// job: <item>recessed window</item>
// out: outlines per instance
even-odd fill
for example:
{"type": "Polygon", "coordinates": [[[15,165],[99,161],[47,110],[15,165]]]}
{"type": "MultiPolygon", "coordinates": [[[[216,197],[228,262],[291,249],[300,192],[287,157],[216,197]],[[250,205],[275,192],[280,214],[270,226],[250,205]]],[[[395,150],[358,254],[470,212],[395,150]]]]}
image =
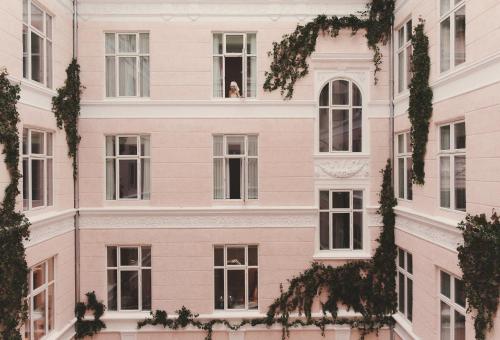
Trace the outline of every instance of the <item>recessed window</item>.
{"type": "Polygon", "coordinates": [[[440,71],[443,72],[447,71],[465,62],[466,58],[466,48],[465,44],[466,30],[466,11],[465,0],[440,0],[440,71]]]}
{"type": "Polygon", "coordinates": [[[52,50],[52,28],[53,18],[44,10],[30,0],[23,0],[23,77],[27,79],[33,80],[46,86],[52,88],[53,71],[52,50]]]}
{"type": "Polygon", "coordinates": [[[407,320],[412,321],[413,313],[413,261],[412,254],[398,247],[397,276],[398,306],[398,310],[407,320]]]}
{"type": "Polygon", "coordinates": [[[49,334],[54,328],[54,284],[55,280],[54,275],[54,258],[51,258],[30,268],[28,285],[29,291],[27,298],[28,308],[28,318],[25,323],[25,334],[24,338],[28,340],[33,340],[40,339],[49,334]]]}
{"type": "Polygon", "coordinates": [[[411,42],[412,30],[412,20],[410,19],[397,30],[397,52],[396,50],[397,58],[397,84],[398,94],[409,88],[412,76],[412,46],[411,42]]]}
{"type": "Polygon", "coordinates": [[[150,74],[149,37],[149,33],[105,33],[105,53],[106,97],[150,97],[150,82],[149,78],[150,74]]]}
{"type": "Polygon", "coordinates": [[[28,210],[53,205],[53,134],[49,132],[39,130],[24,128],[23,131],[22,156],[23,188],[23,210],[28,210]]]}
{"type": "Polygon", "coordinates": [[[412,178],[413,174],[412,163],[412,147],[410,137],[410,133],[397,134],[397,150],[396,154],[397,164],[397,176],[398,198],[412,200],[412,178]]]}
{"type": "Polygon", "coordinates": [[[465,153],[466,143],[465,122],[458,122],[441,126],[439,127],[439,158],[440,180],[440,206],[444,208],[448,208],[462,211],[466,211],[466,157],[465,153]]]}
{"type": "Polygon", "coordinates": [[[214,199],[258,199],[258,139],[257,135],[215,135],[213,152],[214,172],[214,199]]]}
{"type": "Polygon", "coordinates": [[[465,317],[466,313],[465,298],[464,285],[463,281],[443,271],[440,271],[440,340],[465,340],[466,328],[465,317]]]}
{"type": "Polygon", "coordinates": [[[145,200],[150,199],[150,185],[151,181],[150,176],[151,171],[150,148],[150,137],[145,135],[120,135],[116,136],[106,136],[106,200],[126,199],[145,200]]]}
{"type": "Polygon", "coordinates": [[[358,87],[352,82],[348,80],[335,80],[328,83],[322,88],[319,101],[319,152],[362,152],[362,102],[361,93],[358,87]]]}
{"type": "Polygon", "coordinates": [[[110,310],[151,310],[151,246],[107,246],[107,283],[108,301],[107,308],[110,310]]]}
{"type": "Polygon", "coordinates": [[[320,214],[319,218],[320,234],[320,250],[361,250],[363,247],[363,191],[359,190],[321,190],[319,193],[319,204],[320,214]]]}
{"type": "Polygon", "coordinates": [[[227,245],[225,246],[214,246],[214,309],[219,310],[258,310],[258,247],[255,245],[227,245]]]}
{"type": "Polygon", "coordinates": [[[213,38],[213,98],[229,98],[256,97],[256,82],[257,74],[256,33],[214,33],[213,38]]]}

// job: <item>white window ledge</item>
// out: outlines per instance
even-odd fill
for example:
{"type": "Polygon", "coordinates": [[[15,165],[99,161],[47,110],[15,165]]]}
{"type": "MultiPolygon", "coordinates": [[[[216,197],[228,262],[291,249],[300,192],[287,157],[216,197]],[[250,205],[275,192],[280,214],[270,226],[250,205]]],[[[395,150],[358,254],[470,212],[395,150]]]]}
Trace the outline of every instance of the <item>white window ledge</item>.
{"type": "Polygon", "coordinates": [[[396,313],[392,315],[396,323],[394,331],[403,339],[406,340],[420,340],[420,338],[413,332],[412,325],[406,318],[399,313],[396,313]]]}
{"type": "Polygon", "coordinates": [[[349,260],[354,259],[352,260],[370,259],[372,254],[364,250],[331,250],[327,251],[317,251],[313,256],[313,260],[349,260]]]}

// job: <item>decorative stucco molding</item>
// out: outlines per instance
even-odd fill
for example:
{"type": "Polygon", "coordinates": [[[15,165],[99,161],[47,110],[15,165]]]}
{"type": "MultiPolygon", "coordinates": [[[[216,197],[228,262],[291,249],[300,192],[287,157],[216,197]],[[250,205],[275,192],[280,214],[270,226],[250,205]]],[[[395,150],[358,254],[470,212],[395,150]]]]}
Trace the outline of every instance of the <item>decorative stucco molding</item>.
{"type": "Polygon", "coordinates": [[[74,220],[75,210],[73,209],[41,215],[40,215],[29,218],[31,223],[30,230],[30,239],[25,243],[25,247],[30,247],[53,238],[74,230],[74,220]]]}
{"type": "Polygon", "coordinates": [[[333,159],[315,159],[314,166],[315,179],[328,179],[351,178],[359,178],[368,179],[369,175],[369,159],[339,159],[335,158],[333,159]]]}

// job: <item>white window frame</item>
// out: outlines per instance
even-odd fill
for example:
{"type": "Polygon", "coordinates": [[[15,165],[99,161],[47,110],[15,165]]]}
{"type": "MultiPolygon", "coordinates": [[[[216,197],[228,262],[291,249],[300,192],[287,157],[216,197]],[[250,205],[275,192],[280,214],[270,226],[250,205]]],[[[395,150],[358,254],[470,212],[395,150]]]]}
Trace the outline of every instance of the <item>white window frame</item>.
{"type": "MultiPolygon", "coordinates": [[[[440,268],[438,272],[439,282],[438,289],[439,299],[439,303],[438,307],[439,311],[439,327],[438,334],[441,334],[442,325],[441,322],[441,302],[445,303],[450,309],[450,340],[455,339],[455,311],[463,315],[467,320],[466,306],[462,306],[455,302],[455,281],[461,279],[450,273],[440,268]],[[441,293],[442,279],[441,272],[442,272],[450,276],[450,298],[441,293]]],[[[466,330],[467,321],[466,319],[465,328],[466,330]]]]}
{"type": "Polygon", "coordinates": [[[395,35],[397,42],[395,45],[395,72],[397,80],[395,88],[397,93],[400,94],[408,90],[410,85],[411,79],[410,75],[411,71],[411,65],[407,62],[411,61],[412,53],[413,55],[411,38],[412,34],[412,20],[413,19],[409,18],[396,30],[395,35]],[[399,57],[401,54],[403,57],[403,63],[402,74],[400,74],[400,64],[399,57]],[[402,88],[400,88],[400,83],[402,79],[402,88]],[[410,56],[407,56],[409,52],[410,56]]]}
{"type": "Polygon", "coordinates": [[[150,98],[151,94],[151,81],[150,76],[151,72],[150,33],[149,31],[139,31],[129,32],[121,31],[119,32],[105,32],[104,47],[105,55],[104,59],[105,79],[104,94],[105,98],[150,98]],[[119,58],[135,58],[136,64],[136,80],[135,82],[136,96],[130,96],[120,95],[119,88],[120,84],[119,63],[119,58]],[[107,90],[106,61],[107,57],[114,57],[115,63],[115,92],[113,96],[107,96],[107,90]],[[141,57],[147,57],[149,61],[148,88],[148,96],[141,96],[140,84],[142,79],[141,74],[140,63],[141,57]],[[136,47],[136,52],[120,52],[119,47],[119,35],[135,35],[136,47]],[[114,53],[108,53],[106,50],[106,35],[113,34],[114,36],[114,53]],[[140,50],[140,34],[147,34],[149,43],[147,53],[140,50]]]}
{"type": "Polygon", "coordinates": [[[408,173],[409,161],[412,161],[412,153],[410,137],[410,132],[404,132],[396,135],[396,164],[397,170],[395,174],[396,178],[397,194],[398,199],[411,201],[413,198],[413,188],[411,191],[411,198],[409,192],[409,184],[413,185],[412,178],[408,179],[408,173]],[[404,180],[403,189],[403,196],[401,196],[400,175],[400,159],[403,159],[403,182],[404,180]],[[401,152],[400,145],[400,136],[403,140],[403,148],[401,152]]]}
{"type": "Polygon", "coordinates": [[[24,127],[23,134],[27,131],[27,136],[26,143],[27,153],[24,153],[24,146],[21,147],[22,159],[28,161],[28,205],[26,208],[24,205],[25,196],[23,198],[23,210],[36,210],[46,208],[54,205],[54,172],[55,167],[54,160],[54,134],[51,132],[32,128],[24,127]],[[43,177],[44,181],[43,192],[43,205],[33,208],[32,195],[32,186],[33,182],[32,167],[32,160],[39,160],[43,161],[43,177]],[[43,134],[43,153],[37,154],[32,153],[31,146],[31,140],[32,132],[40,133],[43,134]],[[48,160],[52,160],[52,178],[50,178],[51,184],[52,203],[48,203],[49,194],[47,170],[47,166],[48,160]],[[51,137],[51,155],[47,153],[49,147],[48,142],[47,144],[49,134],[51,137]]]}
{"type": "MultiPolygon", "coordinates": [[[[224,309],[215,309],[215,303],[213,303],[214,309],[216,311],[243,311],[241,310],[250,311],[258,311],[258,306],[253,309],[249,309],[249,305],[248,290],[249,290],[248,283],[249,279],[248,272],[249,269],[257,269],[257,274],[259,271],[259,246],[255,244],[230,244],[226,245],[215,245],[213,249],[214,263],[213,270],[214,268],[214,287],[215,285],[215,269],[224,269],[224,309]],[[228,308],[228,286],[227,272],[231,270],[245,270],[245,308],[242,309],[228,308]],[[245,248],[245,265],[227,265],[227,248],[245,248]],[[257,265],[248,265],[248,250],[249,246],[255,246],[257,249],[257,265]],[[215,248],[224,248],[224,265],[220,266],[215,264],[215,248]]],[[[259,283],[260,279],[258,275],[257,290],[259,289],[259,283]]],[[[257,302],[259,305],[259,298],[257,298],[257,302]]],[[[215,289],[213,298],[215,299],[215,289]]]]}
{"type": "Polygon", "coordinates": [[[27,22],[24,22],[24,7],[23,10],[23,31],[26,27],[27,38],[26,44],[27,52],[23,54],[23,64],[24,62],[24,57],[27,56],[27,73],[25,77],[23,69],[23,77],[28,80],[41,84],[51,89],[53,86],[53,75],[54,71],[53,64],[54,57],[53,48],[54,46],[52,41],[54,32],[54,16],[50,13],[42,6],[38,2],[31,0],[23,0],[23,5],[27,4],[27,22]],[[33,32],[42,39],[43,59],[43,65],[42,76],[43,80],[42,82],[32,79],[32,69],[31,36],[33,32]],[[43,20],[43,32],[31,25],[31,7],[32,5],[38,8],[42,12],[43,20]],[[50,17],[51,21],[51,27],[50,38],[47,34],[47,17],[50,17]],[[51,60],[48,62],[47,53],[48,42],[51,47],[51,60]]]}
{"type": "MultiPolygon", "coordinates": [[[[318,116],[322,109],[328,109],[328,151],[321,151],[318,145],[318,152],[322,154],[332,154],[353,153],[357,154],[364,151],[363,139],[364,131],[363,127],[364,112],[363,103],[364,97],[360,87],[350,79],[344,78],[335,78],[330,80],[321,87],[320,96],[323,88],[327,85],[329,86],[329,106],[324,106],[320,105],[320,100],[318,97],[318,116]],[[348,150],[333,150],[332,135],[332,110],[349,110],[349,142],[348,150]],[[347,81],[349,89],[348,104],[346,105],[333,105],[333,81],[347,81]],[[361,109],[361,151],[353,151],[353,109],[361,109]],[[353,105],[353,89],[354,85],[358,89],[361,97],[361,106],[353,105]]],[[[320,126],[321,122],[318,117],[318,141],[320,138],[321,128],[320,126]]]]}
{"type": "MultiPolygon", "coordinates": [[[[247,57],[256,57],[256,68],[258,67],[257,54],[257,33],[253,31],[241,32],[214,31],[212,34],[212,42],[215,35],[218,34],[222,35],[222,53],[215,53],[212,49],[212,60],[216,57],[222,57],[222,97],[215,97],[213,89],[213,80],[212,83],[212,99],[243,99],[241,98],[254,99],[257,97],[257,89],[254,97],[247,96],[247,57]],[[233,98],[227,97],[225,92],[226,86],[225,73],[226,57],[242,57],[242,82],[240,90],[240,98],[233,98]],[[242,53],[226,52],[226,36],[243,36],[243,46],[242,53]],[[247,38],[249,34],[254,34],[256,37],[255,53],[249,53],[247,50],[247,38]]],[[[256,77],[255,82],[257,83],[258,68],[256,71],[256,77]]],[[[214,70],[212,64],[212,79],[214,70]]]]}
{"type": "Polygon", "coordinates": [[[413,257],[411,253],[399,247],[398,248],[398,255],[396,263],[397,267],[397,275],[396,282],[398,297],[398,313],[406,320],[411,323],[413,318],[413,301],[414,291],[413,264],[413,257]],[[403,295],[404,303],[404,309],[405,310],[401,311],[399,302],[400,298],[400,291],[399,282],[400,274],[403,278],[405,283],[404,286],[404,297],[403,295]],[[409,306],[408,285],[408,281],[412,281],[412,304],[411,317],[409,317],[409,306]],[[409,271],[408,258],[411,257],[412,261],[412,266],[411,271],[409,271]],[[403,257],[403,267],[400,266],[400,258],[401,254],[403,257]]]}
{"type": "MultiPolygon", "coordinates": [[[[438,43],[439,54],[439,73],[442,74],[448,73],[452,71],[456,68],[466,63],[466,53],[465,56],[465,61],[455,66],[455,12],[465,7],[465,0],[460,1],[459,3],[455,4],[455,0],[447,0],[450,4],[449,10],[444,13],[440,13],[441,11],[441,0],[437,0],[438,2],[438,9],[440,17],[438,24],[439,29],[438,33],[439,45],[438,43]],[[441,70],[442,61],[441,58],[441,23],[449,18],[450,20],[450,62],[448,70],[441,70]]],[[[466,49],[466,46],[463,47],[466,49]]]]}
{"type": "MultiPolygon", "coordinates": [[[[259,194],[259,167],[258,163],[259,147],[259,138],[258,134],[213,134],[213,143],[215,143],[215,137],[223,137],[223,154],[218,156],[213,153],[213,161],[214,165],[215,159],[223,159],[223,198],[215,198],[215,183],[213,186],[214,194],[212,199],[219,201],[223,200],[234,201],[245,201],[249,200],[253,201],[258,200],[259,194]],[[229,195],[228,174],[229,159],[242,159],[242,175],[240,181],[240,186],[241,198],[231,199],[229,195]],[[248,165],[248,159],[257,159],[257,198],[250,198],[248,194],[248,165]],[[227,137],[244,137],[244,147],[245,149],[243,154],[231,155],[227,153],[227,137]],[[257,141],[257,156],[250,156],[248,152],[248,137],[255,137],[257,141]]],[[[215,171],[214,166],[211,171],[215,171]]]]}
{"type": "MultiPolygon", "coordinates": [[[[151,285],[150,289],[151,293],[151,301],[152,299],[152,278],[153,274],[152,269],[152,255],[151,258],[151,266],[146,266],[142,264],[142,247],[149,247],[151,252],[152,250],[151,245],[106,245],[106,286],[107,284],[107,276],[109,271],[116,270],[116,279],[117,288],[116,305],[117,303],[116,311],[123,312],[140,311],[153,309],[143,309],[142,306],[143,298],[142,293],[143,289],[142,274],[142,270],[151,270],[151,285]],[[138,309],[121,309],[121,271],[129,271],[138,272],[138,309]],[[121,248],[135,248],[138,252],[138,265],[135,266],[121,265],[121,248]],[[115,267],[108,265],[107,256],[108,248],[116,248],[116,256],[117,254],[116,262],[117,266],[115,267]]],[[[109,301],[109,292],[107,292],[106,301],[109,301]]]]}
{"type": "MultiPolygon", "coordinates": [[[[25,323],[29,323],[29,332],[30,336],[26,340],[34,340],[34,322],[33,317],[34,313],[33,306],[34,308],[33,301],[34,297],[43,292],[45,293],[45,333],[44,338],[55,329],[55,291],[56,287],[55,284],[56,278],[55,261],[55,257],[50,258],[38,263],[30,268],[29,275],[29,281],[28,288],[29,292],[26,298],[28,303],[28,317],[25,323]],[[33,269],[40,265],[44,265],[45,274],[45,283],[33,290],[33,269]],[[52,326],[50,323],[49,306],[50,302],[49,297],[49,291],[50,287],[53,287],[52,304],[52,326]],[[52,265],[52,271],[53,275],[52,280],[49,281],[49,266],[52,265]]],[[[25,333],[27,333],[28,329],[25,329],[25,333]]]]}
{"type": "MultiPolygon", "coordinates": [[[[150,135],[142,134],[125,134],[121,135],[105,135],[105,179],[106,177],[107,159],[115,159],[115,199],[107,199],[107,186],[105,189],[105,196],[107,201],[127,201],[150,200],[151,196],[151,191],[149,194],[149,198],[142,198],[142,180],[141,182],[142,171],[141,160],[146,159],[150,160],[150,173],[151,171],[151,139],[150,135]],[[120,198],[120,190],[119,186],[120,176],[119,166],[120,160],[137,160],[137,198],[120,198]],[[137,155],[119,155],[119,138],[136,138],[137,148],[137,155]],[[115,137],[115,155],[111,156],[107,155],[106,148],[106,137],[115,137]],[[150,141],[149,144],[149,155],[142,155],[141,146],[141,137],[148,137],[150,141]]],[[[149,177],[151,189],[151,172],[149,177]]]]}
{"type": "MultiPolygon", "coordinates": [[[[466,147],[461,149],[455,149],[455,125],[463,123],[465,124],[465,120],[460,120],[438,126],[438,158],[437,156],[438,174],[439,179],[438,182],[438,204],[441,209],[445,209],[457,211],[461,212],[463,210],[458,210],[456,207],[455,182],[455,157],[460,156],[465,157],[465,161],[467,160],[466,155],[466,147]],[[450,162],[450,172],[449,176],[450,180],[450,207],[445,207],[441,205],[441,158],[445,158],[449,156],[450,162]],[[445,127],[450,126],[450,146],[449,150],[441,150],[441,128],[445,127]]],[[[467,207],[467,200],[464,205],[467,207]]],[[[466,166],[466,172],[467,170],[467,164],[466,166]]],[[[466,188],[467,186],[467,180],[466,183],[466,188]]]]}
{"type": "Polygon", "coordinates": [[[321,200],[321,192],[329,192],[329,204],[328,209],[322,209],[320,203],[319,206],[318,239],[319,242],[318,247],[320,252],[336,252],[340,253],[345,251],[352,252],[359,252],[365,250],[365,236],[367,231],[365,229],[365,215],[364,211],[365,203],[365,189],[319,189],[318,193],[319,203],[321,200]],[[349,236],[349,248],[333,248],[333,240],[332,238],[333,234],[332,215],[336,213],[349,213],[350,217],[349,236]],[[328,211],[329,217],[329,249],[321,249],[321,241],[320,237],[321,229],[321,213],[324,213],[328,211]],[[350,198],[350,204],[349,208],[332,208],[332,192],[349,192],[350,198]],[[362,216],[362,224],[361,228],[362,232],[361,239],[361,247],[354,249],[354,224],[353,213],[355,212],[360,212],[362,216]],[[358,191],[362,193],[362,208],[354,208],[354,197],[353,192],[358,191]]]}

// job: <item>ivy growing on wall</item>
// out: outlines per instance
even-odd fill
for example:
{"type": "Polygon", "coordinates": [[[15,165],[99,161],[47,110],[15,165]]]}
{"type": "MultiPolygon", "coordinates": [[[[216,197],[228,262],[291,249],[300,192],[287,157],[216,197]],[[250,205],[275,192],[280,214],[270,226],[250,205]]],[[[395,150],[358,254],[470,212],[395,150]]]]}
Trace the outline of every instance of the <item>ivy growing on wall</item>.
{"type": "Polygon", "coordinates": [[[295,84],[297,80],[307,75],[309,71],[308,57],[315,51],[317,39],[320,33],[327,34],[333,37],[337,37],[341,29],[350,29],[353,35],[361,29],[365,29],[365,35],[369,47],[374,53],[373,60],[375,68],[374,75],[375,84],[378,81],[376,76],[382,62],[382,56],[378,43],[386,44],[391,35],[391,29],[394,19],[394,0],[372,0],[366,11],[357,16],[353,15],[342,17],[320,15],[313,20],[304,25],[298,25],[292,33],[284,35],[280,42],[273,42],[273,49],[267,54],[272,58],[270,69],[266,74],[264,89],[268,91],[279,89],[286,99],[292,99],[295,84]]]}
{"type": "Polygon", "coordinates": [[[68,156],[73,160],[73,176],[76,180],[78,170],[77,165],[78,148],[81,138],[78,132],[78,120],[80,113],[80,98],[83,87],[80,81],[80,67],[76,59],[73,59],[66,70],[67,78],[64,85],[61,88],[57,89],[57,96],[52,98],[52,110],[56,117],[58,128],[62,129],[64,126],[68,148],[68,156]]]}
{"type": "Polygon", "coordinates": [[[86,294],[87,299],[87,303],[79,302],[76,304],[75,309],[76,322],[75,323],[75,339],[81,339],[87,336],[92,336],[96,334],[106,327],[103,321],[100,319],[106,309],[103,303],[98,301],[94,291],[87,293],[86,294]],[[85,315],[87,311],[93,311],[93,320],[85,319],[85,315]]]}
{"type": "Polygon", "coordinates": [[[361,337],[386,325],[391,325],[393,321],[391,315],[396,311],[397,303],[395,287],[396,265],[396,248],[394,241],[395,214],[393,209],[396,203],[391,182],[392,171],[389,160],[384,171],[382,171],[383,181],[381,189],[378,213],[382,216],[383,228],[378,240],[379,244],[372,259],[368,261],[355,261],[336,267],[312,262],[311,267],[289,281],[288,289],[281,292],[280,296],[270,305],[265,318],[244,319],[239,323],[233,324],[224,319],[214,319],[203,322],[197,319],[198,315],[193,313],[184,306],[176,312],[177,318],[168,318],[167,312],[160,310],[151,313],[151,317],[138,323],[138,329],[147,325],[160,325],[166,328],[177,329],[190,325],[207,332],[206,340],[212,340],[213,326],[217,324],[223,325],[232,330],[236,330],[246,325],[261,325],[270,326],[274,324],[282,325],[282,339],[288,338],[290,328],[313,325],[324,331],[327,325],[338,324],[348,324],[360,330],[361,337]],[[352,318],[338,318],[338,305],[344,305],[348,309],[360,313],[362,317],[352,318]],[[313,302],[321,296],[322,318],[312,318],[313,302]],[[300,317],[295,319],[290,316],[294,312],[298,312],[300,317]]]}
{"type": "Polygon", "coordinates": [[[481,340],[485,339],[486,332],[493,327],[493,319],[497,311],[499,302],[500,282],[500,219],[495,212],[489,222],[484,214],[474,216],[468,215],[465,220],[459,224],[458,228],[463,231],[464,244],[457,248],[458,252],[459,264],[462,270],[465,289],[465,294],[468,304],[468,312],[475,312],[474,323],[476,339],[481,340]]]}
{"type": "Polygon", "coordinates": [[[433,105],[432,106],[433,92],[429,85],[430,59],[428,52],[429,46],[429,41],[424,31],[424,23],[422,20],[415,28],[411,39],[413,51],[412,63],[413,73],[410,85],[410,93],[408,114],[411,125],[410,136],[412,145],[413,177],[414,183],[423,185],[425,181],[425,157],[428,138],[429,124],[432,115],[433,105]]]}
{"type": "Polygon", "coordinates": [[[0,211],[0,326],[1,339],[22,339],[19,329],[26,317],[27,307],[24,297],[28,294],[28,284],[27,279],[29,272],[25,258],[25,249],[23,243],[29,236],[29,223],[25,216],[16,210],[16,199],[19,194],[18,186],[21,175],[18,168],[19,160],[19,134],[17,126],[19,122],[19,115],[16,108],[20,90],[19,85],[12,85],[7,77],[7,73],[4,71],[0,73],[0,143],[3,147],[4,160],[6,165],[10,181],[6,187],[0,211]]]}

